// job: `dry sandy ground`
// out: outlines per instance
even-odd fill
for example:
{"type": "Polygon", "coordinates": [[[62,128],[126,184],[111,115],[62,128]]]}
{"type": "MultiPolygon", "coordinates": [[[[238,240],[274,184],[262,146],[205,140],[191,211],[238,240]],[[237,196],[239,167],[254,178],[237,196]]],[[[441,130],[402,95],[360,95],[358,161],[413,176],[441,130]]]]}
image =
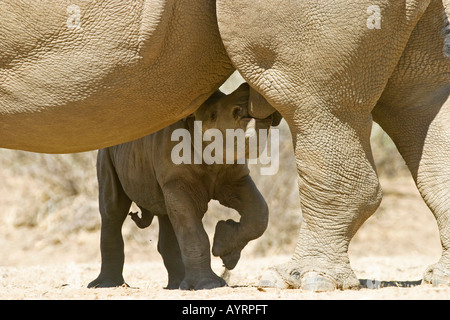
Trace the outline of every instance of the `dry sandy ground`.
{"type": "MultiPolygon", "coordinates": [[[[156,245],[153,240],[147,247],[126,244],[126,259],[124,276],[131,288],[95,289],[87,289],[86,285],[99,274],[99,232],[81,232],[75,235],[69,235],[64,239],[50,243],[44,241],[49,235],[36,228],[11,228],[6,226],[0,227],[0,299],[216,299],[220,300],[273,299],[450,299],[450,287],[434,287],[427,285],[418,285],[425,268],[439,259],[440,253],[440,246],[436,223],[432,215],[422,201],[410,180],[384,181],[385,198],[382,206],[374,216],[370,218],[353,239],[349,251],[353,268],[360,279],[370,279],[365,283],[372,287],[353,291],[338,291],[326,293],[313,293],[296,290],[285,290],[258,288],[258,279],[267,267],[286,261],[290,256],[269,251],[264,257],[251,255],[251,248],[243,252],[243,256],[236,269],[231,272],[228,279],[229,287],[205,291],[197,291],[163,290],[167,278],[165,269],[156,251],[156,245]]],[[[0,211],[4,212],[5,203],[10,205],[11,192],[0,190],[0,211]]],[[[219,275],[223,270],[219,259],[213,258],[213,268],[219,275]]]]}
{"type": "MultiPolygon", "coordinates": [[[[421,276],[423,269],[430,261],[426,257],[418,258],[378,258],[354,259],[352,264],[357,275],[362,278],[368,278],[373,289],[364,288],[359,290],[339,291],[324,293],[312,293],[299,290],[284,290],[264,288],[257,288],[258,278],[266,266],[276,260],[284,260],[288,257],[279,257],[275,258],[252,258],[241,261],[239,267],[231,273],[229,280],[229,287],[210,290],[196,291],[164,290],[163,287],[166,283],[166,277],[165,270],[160,262],[130,263],[126,265],[124,275],[131,287],[127,288],[97,289],[87,289],[86,284],[98,275],[98,265],[76,263],[21,267],[0,267],[0,299],[7,299],[178,299],[187,299],[248,300],[259,299],[263,300],[282,299],[433,299],[450,299],[450,287],[433,287],[429,285],[406,287],[395,287],[397,286],[416,285],[421,276]],[[389,286],[381,288],[373,288],[380,284],[389,286]]],[[[216,264],[214,269],[220,273],[220,264],[216,264]]]]}

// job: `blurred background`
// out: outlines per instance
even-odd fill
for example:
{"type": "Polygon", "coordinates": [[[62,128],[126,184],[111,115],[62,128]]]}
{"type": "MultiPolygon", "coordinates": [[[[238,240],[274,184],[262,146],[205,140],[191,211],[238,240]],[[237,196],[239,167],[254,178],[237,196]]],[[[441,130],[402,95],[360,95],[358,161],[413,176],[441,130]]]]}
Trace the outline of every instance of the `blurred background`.
{"type": "MultiPolygon", "coordinates": [[[[100,218],[97,199],[98,191],[96,176],[96,151],[65,155],[49,155],[10,150],[0,149],[0,265],[8,266],[76,262],[99,262],[100,218]]],[[[389,137],[375,124],[372,136],[372,146],[378,172],[385,196],[382,205],[357,233],[350,246],[350,255],[369,256],[409,255],[413,254],[439,256],[440,246],[436,223],[433,216],[421,199],[403,161],[389,137]]],[[[284,121],[280,124],[280,169],[276,176],[260,176],[258,164],[251,166],[252,177],[269,205],[270,213],[269,227],[262,237],[250,243],[242,254],[247,256],[288,255],[293,252],[302,218],[299,202],[295,162],[289,129],[284,121]]],[[[127,261],[160,259],[156,249],[158,235],[157,219],[145,230],[138,229],[131,220],[126,219],[123,229],[127,261]]],[[[203,220],[205,227],[212,240],[215,225],[218,220],[234,219],[239,220],[238,214],[233,210],[224,207],[212,200],[203,220]]],[[[238,74],[234,74],[221,88],[225,92],[231,92],[243,81],[238,74]]]]}

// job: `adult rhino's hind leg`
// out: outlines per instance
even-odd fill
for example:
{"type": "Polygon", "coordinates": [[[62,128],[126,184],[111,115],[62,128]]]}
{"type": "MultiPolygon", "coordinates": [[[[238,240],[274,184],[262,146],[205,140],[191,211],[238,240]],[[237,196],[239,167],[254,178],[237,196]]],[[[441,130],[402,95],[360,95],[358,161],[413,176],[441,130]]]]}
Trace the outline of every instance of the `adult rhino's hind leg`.
{"type": "MultiPolygon", "coordinates": [[[[423,282],[435,285],[444,284],[450,285],[450,150],[450,129],[448,125],[450,121],[450,99],[441,107],[436,105],[416,108],[409,110],[399,110],[395,108],[395,114],[388,112],[385,108],[393,108],[388,105],[381,105],[377,106],[376,120],[391,137],[402,155],[411,172],[422,197],[436,218],[442,246],[442,253],[440,261],[426,269],[423,282]]],[[[450,86],[446,86],[446,96],[450,94],[450,86]]],[[[415,94],[411,92],[407,96],[414,96],[415,94]]],[[[416,97],[418,102],[421,97],[416,97]]]]}
{"type": "Polygon", "coordinates": [[[443,7],[441,1],[434,1],[414,31],[406,49],[379,102],[373,112],[374,118],[392,138],[409,168],[421,195],[428,206],[435,216],[439,230],[442,248],[442,254],[440,260],[425,271],[424,282],[436,285],[445,284],[450,286],[450,126],[450,58],[445,55],[442,50],[446,35],[442,31],[448,21],[442,18],[443,7]]]}
{"type": "Polygon", "coordinates": [[[373,164],[369,143],[371,124],[371,116],[352,124],[352,117],[339,119],[329,115],[325,122],[311,129],[302,126],[295,131],[295,126],[290,125],[294,136],[299,182],[299,187],[303,219],[294,255],[288,263],[270,268],[262,277],[260,285],[283,288],[298,288],[314,291],[330,291],[336,289],[350,289],[359,287],[359,281],[351,268],[348,253],[348,247],[351,239],[361,225],[377,208],[381,200],[381,190],[373,164]]]}
{"type": "Polygon", "coordinates": [[[354,1],[350,7],[348,1],[328,1],[325,7],[320,1],[306,0],[297,2],[278,0],[267,2],[247,0],[217,0],[219,30],[227,51],[233,63],[249,84],[269,102],[286,120],[293,136],[299,181],[299,190],[303,220],[295,252],[289,263],[272,268],[261,280],[264,285],[321,291],[359,287],[359,281],[351,268],[347,250],[351,239],[361,225],[377,208],[381,200],[381,192],[370,149],[371,112],[380,97],[406,46],[410,35],[430,1],[412,1],[366,0],[354,1]],[[380,30],[367,23],[373,18],[368,13],[373,6],[378,9],[382,25],[380,30]],[[248,19],[256,12],[259,19],[248,19]],[[239,3],[242,10],[235,9],[239,3]]]}
{"type": "Polygon", "coordinates": [[[108,149],[103,149],[98,151],[97,164],[97,170],[99,186],[99,203],[101,218],[101,241],[100,245],[101,253],[101,268],[100,275],[88,285],[88,288],[113,287],[121,286],[126,284],[122,275],[124,260],[124,244],[121,229],[131,204],[131,200],[126,195],[117,176],[115,169],[112,163],[108,149]]]}
{"type": "Polygon", "coordinates": [[[436,219],[439,231],[442,249],[442,252],[440,260],[426,269],[424,275],[423,282],[431,284],[434,286],[442,285],[446,285],[450,286],[450,126],[450,84],[446,88],[447,101],[431,124],[424,144],[422,156],[417,168],[416,182],[418,189],[426,203],[433,213],[436,219]]]}

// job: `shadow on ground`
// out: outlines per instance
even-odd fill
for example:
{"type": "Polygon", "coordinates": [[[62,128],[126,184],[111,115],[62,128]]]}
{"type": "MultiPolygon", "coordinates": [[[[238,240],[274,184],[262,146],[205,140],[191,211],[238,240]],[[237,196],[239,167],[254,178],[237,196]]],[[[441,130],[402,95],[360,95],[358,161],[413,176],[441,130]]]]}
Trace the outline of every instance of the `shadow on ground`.
{"type": "Polygon", "coordinates": [[[406,288],[418,286],[422,284],[422,280],[404,281],[383,281],[371,279],[359,279],[360,284],[362,288],[375,289],[377,289],[389,287],[406,288]]]}

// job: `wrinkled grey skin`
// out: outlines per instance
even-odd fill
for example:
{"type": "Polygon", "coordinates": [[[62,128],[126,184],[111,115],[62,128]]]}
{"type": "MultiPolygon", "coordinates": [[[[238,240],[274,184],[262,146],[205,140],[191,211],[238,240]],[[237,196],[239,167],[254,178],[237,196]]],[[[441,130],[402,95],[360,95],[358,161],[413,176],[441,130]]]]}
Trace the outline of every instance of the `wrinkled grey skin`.
{"type": "MultiPolygon", "coordinates": [[[[271,268],[262,278],[261,285],[322,291],[359,287],[359,281],[351,268],[347,250],[351,239],[361,225],[379,206],[382,194],[374,164],[370,143],[372,120],[377,121],[393,140],[407,164],[422,196],[436,218],[442,242],[442,258],[425,272],[424,281],[436,284],[450,284],[450,67],[449,25],[450,0],[433,0],[291,1],[217,0],[217,6],[219,29],[227,51],[233,63],[248,83],[260,93],[288,122],[293,138],[299,181],[299,187],[303,220],[295,252],[289,263],[271,268]]],[[[258,116],[263,116],[262,100],[258,98],[258,116]]]]}
{"type": "Polygon", "coordinates": [[[193,113],[224,82],[234,69],[226,53],[219,35],[214,0],[79,0],[24,0],[18,1],[0,0],[0,147],[48,153],[68,153],[99,149],[134,140],[159,130],[193,113]]]}
{"type": "Polygon", "coordinates": [[[295,252],[290,262],[273,268],[262,280],[265,285],[322,291],[359,287],[359,282],[350,265],[347,249],[354,234],[379,205],[382,195],[373,161],[369,140],[372,120],[378,122],[394,141],[407,164],[422,196],[436,218],[442,245],[442,258],[425,272],[424,281],[436,284],[450,284],[450,126],[450,45],[448,19],[450,12],[450,0],[362,0],[358,1],[276,0],[113,0],[80,2],[82,29],[68,29],[66,25],[68,1],[0,1],[0,147],[33,151],[60,153],[97,149],[133,140],[160,129],[194,112],[236,68],[254,90],[250,94],[249,113],[262,120],[275,109],[286,119],[292,133],[296,159],[303,220],[295,252]],[[376,6],[379,10],[380,27],[370,27],[376,6]]]}
{"type": "MultiPolygon", "coordinates": [[[[102,220],[101,235],[101,251],[102,261],[101,272],[98,278],[90,283],[88,287],[104,287],[119,286],[125,283],[122,274],[124,259],[123,242],[120,230],[133,200],[142,210],[142,219],[135,213],[131,213],[133,219],[140,228],[149,226],[154,215],[158,216],[160,229],[159,233],[158,250],[162,256],[169,275],[168,289],[206,289],[224,286],[226,282],[213,272],[210,265],[210,247],[208,238],[201,221],[211,199],[215,199],[225,206],[235,209],[242,216],[239,223],[232,220],[218,222],[216,227],[212,252],[215,256],[220,256],[227,269],[233,269],[239,260],[241,251],[248,242],[261,236],[268,224],[268,208],[266,203],[250,177],[247,165],[243,164],[174,164],[171,158],[171,152],[178,141],[171,141],[172,132],[177,129],[188,129],[193,137],[194,120],[203,122],[203,131],[213,127],[223,132],[225,138],[225,129],[247,129],[249,119],[247,109],[249,94],[249,84],[243,84],[233,93],[226,95],[218,91],[209,99],[191,116],[153,134],[131,142],[99,150],[97,164],[99,188],[100,211],[102,220]]],[[[272,118],[258,121],[256,127],[260,129],[269,129],[272,118]]],[[[195,148],[191,145],[192,155],[195,148]]]]}

